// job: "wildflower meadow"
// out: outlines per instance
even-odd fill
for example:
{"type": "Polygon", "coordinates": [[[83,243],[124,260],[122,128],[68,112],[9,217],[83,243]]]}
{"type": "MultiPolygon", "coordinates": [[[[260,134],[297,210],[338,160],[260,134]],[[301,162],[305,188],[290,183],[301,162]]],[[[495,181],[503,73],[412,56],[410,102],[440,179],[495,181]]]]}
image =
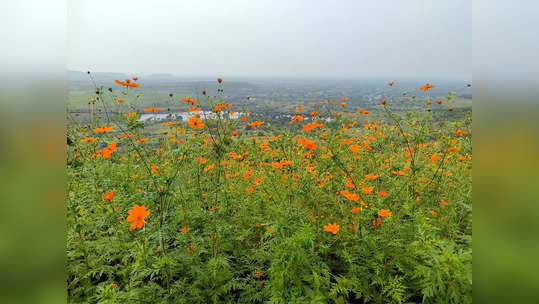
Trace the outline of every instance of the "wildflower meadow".
{"type": "MultiPolygon", "coordinates": [[[[171,110],[158,105],[140,106],[139,79],[134,77],[104,86],[97,86],[85,121],[67,113],[67,290],[69,303],[472,303],[472,148],[471,112],[456,117],[444,115],[454,110],[447,104],[454,96],[450,93],[445,97],[429,96],[436,83],[420,83],[412,94],[378,100],[375,110],[349,106],[347,96],[332,96],[312,103],[298,104],[290,114],[290,121],[280,124],[270,123],[251,112],[248,104],[229,104],[225,97],[226,79],[217,78],[215,91],[204,90],[180,97],[171,94],[169,98],[188,109],[189,117],[183,121],[172,116],[162,121],[140,121],[142,114],[168,114],[171,110]]],[[[398,90],[399,82],[388,81],[384,86],[387,90],[398,90]]]]}

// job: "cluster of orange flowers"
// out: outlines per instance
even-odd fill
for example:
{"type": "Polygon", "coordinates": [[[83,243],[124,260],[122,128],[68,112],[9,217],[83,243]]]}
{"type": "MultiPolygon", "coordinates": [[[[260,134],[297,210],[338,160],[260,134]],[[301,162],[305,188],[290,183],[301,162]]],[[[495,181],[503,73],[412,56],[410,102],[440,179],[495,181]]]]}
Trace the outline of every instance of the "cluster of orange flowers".
{"type": "Polygon", "coordinates": [[[302,145],[305,149],[307,149],[311,150],[316,149],[317,146],[315,142],[306,138],[301,138],[297,140],[298,143],[302,145]]]}
{"type": "Polygon", "coordinates": [[[224,109],[227,108],[229,108],[233,105],[229,104],[228,104],[224,101],[220,101],[222,102],[213,108],[215,109],[211,110],[216,113],[220,112],[224,109]]]}
{"type": "Polygon", "coordinates": [[[112,153],[116,150],[116,146],[117,146],[116,142],[113,142],[104,148],[100,150],[96,150],[96,153],[97,157],[109,158],[112,153]]]}
{"type": "MultiPolygon", "coordinates": [[[[322,170],[313,160],[317,152],[323,151],[322,158],[328,158],[333,155],[328,148],[322,144],[317,151],[317,144],[314,140],[298,135],[293,139],[299,144],[293,147],[303,155],[303,163],[296,165],[316,177],[317,184],[321,189],[333,175],[328,172],[317,173],[322,170]]],[[[229,159],[214,163],[201,156],[194,157],[203,167],[203,172],[208,172],[214,169],[217,164],[223,166],[237,162],[249,171],[237,172],[225,171],[225,177],[231,178],[243,175],[243,179],[249,179],[247,193],[257,195],[256,187],[264,183],[264,177],[257,177],[254,169],[255,161],[241,162],[247,154],[244,150],[240,154],[228,152],[229,159]]],[[[388,192],[382,191],[374,192],[374,186],[366,186],[364,179],[356,185],[344,169],[340,172],[346,177],[346,189],[336,192],[336,196],[340,195],[357,205],[348,210],[352,213],[357,213],[367,207],[367,203],[359,199],[371,200],[365,197],[369,195],[387,196],[388,192]]],[[[370,121],[362,126],[368,130],[373,130],[372,134],[359,137],[345,139],[338,135],[338,144],[343,147],[345,151],[349,150],[354,159],[358,159],[362,153],[374,149],[370,145],[379,138],[384,138],[382,131],[383,124],[370,121]]],[[[280,135],[272,138],[268,136],[262,137],[263,142],[257,141],[256,137],[251,138],[266,155],[271,155],[272,159],[266,159],[265,165],[271,168],[280,169],[292,165],[292,161],[274,157],[280,150],[273,150],[269,142],[278,139],[280,135]]],[[[125,219],[131,224],[129,230],[139,229],[143,228],[150,213],[145,206],[134,205],[128,212],[129,216],[125,219]]],[[[188,118],[188,124],[191,129],[196,130],[204,129],[205,125],[199,114],[188,118]]],[[[112,142],[104,148],[95,152],[97,157],[109,158],[116,149],[116,142],[112,142]]],[[[380,226],[383,219],[392,214],[390,209],[381,209],[377,212],[377,216],[372,222],[373,227],[380,226]]],[[[336,222],[329,222],[322,228],[326,231],[335,235],[340,231],[340,225],[336,222]]],[[[302,131],[306,132],[324,127],[323,123],[313,121],[302,126],[302,131]]],[[[299,114],[306,107],[298,107],[290,123],[303,122],[305,117],[299,114]]],[[[188,96],[180,101],[193,105],[188,111],[200,111],[203,109],[195,106],[197,101],[188,96]]],[[[222,101],[211,110],[217,114],[233,105],[222,101]]],[[[298,180],[300,175],[296,173],[286,175],[286,169],[273,171],[282,174],[283,179],[298,180]]],[[[112,189],[101,194],[104,201],[111,202],[115,194],[112,189]]],[[[113,130],[113,126],[103,126],[93,129],[93,133],[105,133],[113,130]]],[[[406,174],[405,170],[412,170],[408,167],[390,171],[397,178],[406,174]]],[[[373,174],[369,173],[364,176],[370,183],[379,178],[381,174],[373,174]]],[[[436,153],[429,155],[425,153],[429,162],[439,161],[441,157],[436,153]]],[[[124,82],[116,80],[119,85],[134,87],[139,86],[128,79],[124,82]]],[[[254,127],[262,126],[265,122],[257,120],[247,123],[247,126],[254,127]]],[[[155,113],[164,110],[153,106],[143,110],[148,113],[155,113]]],[[[342,123],[342,132],[346,131],[346,128],[355,126],[357,122],[352,123],[342,123]]],[[[160,175],[157,165],[153,164],[150,171],[156,176],[160,175]]],[[[419,88],[425,92],[435,86],[427,83],[419,88]]],[[[149,137],[136,139],[135,144],[148,143],[149,137]]],[[[405,148],[405,155],[410,160],[414,149],[405,148]]],[[[386,159],[383,165],[389,168],[395,168],[390,159],[386,159]]],[[[174,127],[178,122],[163,122],[164,126],[174,127]]],[[[136,135],[123,133],[116,137],[120,138],[132,137],[136,135]]],[[[96,138],[86,137],[81,142],[95,142],[96,138]]],[[[453,133],[459,135],[464,135],[468,132],[459,129],[453,133]]],[[[445,152],[458,151],[460,147],[449,147],[445,152]]],[[[179,228],[179,232],[186,232],[191,229],[187,226],[179,228]]],[[[357,113],[364,115],[370,113],[362,109],[357,109],[357,113]]],[[[184,141],[177,139],[175,133],[170,140],[179,143],[184,141]]],[[[134,117],[138,112],[122,114],[127,117],[134,117]]],[[[387,103],[387,99],[381,99],[380,103],[385,106],[387,103]]],[[[314,118],[318,114],[315,110],[309,113],[314,118]]],[[[204,139],[206,147],[211,140],[209,137],[204,139]]],[[[456,160],[463,161],[468,157],[460,156],[456,160]]],[[[119,103],[124,103],[125,99],[115,99],[119,103]]],[[[220,206],[210,208],[211,212],[217,210],[220,206]]],[[[247,116],[243,115],[240,120],[247,121],[247,116]]],[[[353,163],[346,164],[349,169],[353,168],[353,163]]],[[[319,138],[326,138],[327,134],[322,133],[319,138]]],[[[159,164],[162,169],[169,163],[159,164]]],[[[341,97],[341,101],[347,101],[348,97],[341,97]]],[[[394,130],[395,126],[387,126],[389,130],[394,130]]],[[[446,206],[447,202],[441,200],[440,204],[446,206]]],[[[232,131],[231,135],[237,135],[238,131],[232,131]]],[[[272,199],[269,195],[262,193],[261,195],[272,199]]],[[[432,100],[427,100],[427,105],[432,104],[432,100]]],[[[393,87],[393,81],[386,84],[393,87]]],[[[156,152],[161,152],[164,148],[159,148],[156,152]]],[[[203,197],[207,197],[208,193],[202,193],[203,197]]],[[[329,102],[336,102],[336,99],[330,99],[329,102]]],[[[441,104],[442,100],[438,98],[437,103],[441,104]]],[[[342,103],[338,106],[344,107],[346,103],[342,103]]],[[[321,104],[328,101],[322,99],[321,104]]],[[[393,155],[397,157],[398,153],[394,152],[393,155]]],[[[195,137],[195,132],[189,135],[195,137]]],[[[178,130],[176,126],[171,130],[178,130]]],[[[180,133],[186,132],[182,128],[180,133]]],[[[218,82],[223,82],[219,77],[218,82]]],[[[158,191],[163,188],[159,187],[158,191]]]]}
{"type": "Polygon", "coordinates": [[[304,125],[303,124],[302,131],[305,132],[306,132],[314,129],[323,127],[323,124],[314,122],[312,123],[308,123],[304,125]]]}
{"type": "Polygon", "coordinates": [[[113,126],[107,126],[103,125],[103,126],[96,128],[92,131],[95,133],[104,133],[109,132],[113,130],[113,126]]]}

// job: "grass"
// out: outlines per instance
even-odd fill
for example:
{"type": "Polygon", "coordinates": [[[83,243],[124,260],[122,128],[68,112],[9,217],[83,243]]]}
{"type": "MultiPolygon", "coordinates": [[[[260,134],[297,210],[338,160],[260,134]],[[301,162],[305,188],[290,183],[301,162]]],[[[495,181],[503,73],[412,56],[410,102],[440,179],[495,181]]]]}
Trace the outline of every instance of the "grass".
{"type": "MultiPolygon", "coordinates": [[[[99,89],[91,113],[89,125],[70,121],[67,171],[68,177],[67,244],[68,298],[70,303],[471,303],[472,277],[471,124],[469,114],[461,120],[441,121],[423,109],[403,113],[390,110],[397,101],[390,100],[376,112],[377,121],[346,106],[339,106],[346,99],[306,105],[293,114],[315,119],[279,125],[265,123],[255,127],[253,115],[241,120],[229,120],[226,112],[241,108],[223,103],[221,94],[197,96],[195,105],[221,113],[217,119],[201,119],[204,126],[196,130],[184,122],[172,125],[153,124],[151,133],[134,116],[124,117],[137,97],[131,88],[124,105],[115,103],[115,95],[99,89]],[[111,131],[95,133],[95,127],[112,126],[111,131]],[[313,121],[321,124],[308,131],[304,126],[313,121]],[[114,107],[118,113],[103,114],[114,107]]],[[[447,111],[445,104],[432,106],[447,111]]]]}

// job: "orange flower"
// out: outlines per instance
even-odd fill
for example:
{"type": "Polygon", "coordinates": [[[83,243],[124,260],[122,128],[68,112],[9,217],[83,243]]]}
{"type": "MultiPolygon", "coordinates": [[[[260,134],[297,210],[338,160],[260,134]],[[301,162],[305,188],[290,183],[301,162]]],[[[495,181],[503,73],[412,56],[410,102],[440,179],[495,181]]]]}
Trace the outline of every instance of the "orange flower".
{"type": "Polygon", "coordinates": [[[342,190],[340,193],[344,196],[349,200],[353,201],[357,201],[359,199],[359,195],[355,193],[350,192],[347,190],[342,190]]]}
{"type": "Polygon", "coordinates": [[[342,101],[346,101],[350,99],[347,97],[342,97],[340,98],[342,101]]]}
{"type": "Polygon", "coordinates": [[[388,86],[393,86],[394,85],[394,81],[392,81],[386,84],[390,85],[388,86]]]}
{"type": "Polygon", "coordinates": [[[381,224],[381,220],[379,217],[377,218],[372,221],[372,225],[375,227],[380,226],[381,224]]]}
{"type": "Polygon", "coordinates": [[[324,225],[324,230],[333,234],[337,234],[338,230],[339,232],[340,226],[336,223],[328,223],[325,227],[324,225]]]}
{"type": "Polygon", "coordinates": [[[385,217],[391,215],[391,213],[389,209],[381,209],[377,214],[381,217],[385,217]]]}
{"type": "Polygon", "coordinates": [[[373,191],[374,187],[372,186],[370,187],[363,187],[362,189],[362,193],[366,194],[370,194],[373,191]]]}
{"type": "Polygon", "coordinates": [[[263,275],[264,275],[264,273],[259,271],[255,273],[255,276],[259,277],[263,275]]]}
{"type": "Polygon", "coordinates": [[[153,173],[157,176],[159,176],[159,172],[155,164],[154,163],[151,167],[153,173]]]}
{"type": "Polygon", "coordinates": [[[183,232],[190,231],[190,227],[182,227],[178,230],[181,232],[183,232]]]}
{"type": "Polygon", "coordinates": [[[298,139],[297,142],[301,144],[304,148],[309,149],[316,149],[316,143],[313,141],[309,140],[305,138],[301,139],[298,139]]]}
{"type": "Polygon", "coordinates": [[[136,140],[136,144],[140,144],[141,143],[146,142],[150,139],[148,137],[144,137],[146,138],[143,138],[136,140]]]}
{"type": "Polygon", "coordinates": [[[242,152],[242,155],[239,155],[233,152],[229,152],[228,155],[233,158],[236,159],[243,159],[244,155],[242,152]]]}
{"type": "Polygon", "coordinates": [[[350,145],[349,147],[350,151],[357,153],[360,152],[361,147],[358,145],[350,145]]]}
{"type": "Polygon", "coordinates": [[[438,104],[442,104],[442,100],[441,99],[437,99],[436,101],[438,104]]]}
{"type": "Polygon", "coordinates": [[[115,289],[116,287],[117,289],[117,284],[115,283],[114,282],[111,286],[111,288],[115,289]]]}
{"type": "Polygon", "coordinates": [[[440,202],[440,204],[445,206],[449,204],[444,200],[442,199],[440,202]]]}
{"type": "Polygon", "coordinates": [[[292,161],[282,160],[278,161],[280,162],[273,162],[272,165],[276,168],[280,169],[284,167],[286,165],[291,165],[292,163],[292,161]]]}
{"type": "Polygon", "coordinates": [[[362,114],[360,115],[365,115],[370,113],[366,110],[359,108],[356,110],[356,112],[362,114]]]}
{"type": "Polygon", "coordinates": [[[191,100],[191,98],[192,97],[188,96],[187,97],[180,100],[183,104],[184,103],[187,102],[191,100]]]}
{"type": "Polygon", "coordinates": [[[131,227],[130,225],[129,231],[131,231],[136,228],[137,228],[141,229],[147,221],[143,220],[148,216],[150,212],[146,210],[146,208],[144,205],[140,206],[136,204],[128,211],[129,216],[125,219],[129,222],[131,222],[131,227]]]}
{"type": "Polygon", "coordinates": [[[188,123],[191,128],[194,129],[200,129],[204,128],[204,124],[201,119],[195,116],[188,118],[188,123]]]}
{"type": "Polygon", "coordinates": [[[432,104],[432,100],[428,100],[425,104],[426,105],[431,105],[432,104]]]}
{"type": "Polygon", "coordinates": [[[243,115],[242,117],[241,115],[241,120],[244,121],[248,120],[247,119],[247,116],[243,115]]]}
{"type": "Polygon", "coordinates": [[[222,78],[217,78],[218,83],[222,83],[222,78]]]}
{"type": "Polygon", "coordinates": [[[365,177],[367,179],[377,179],[380,175],[367,174],[365,177]]]}
{"type": "Polygon", "coordinates": [[[116,136],[119,138],[127,138],[134,137],[135,135],[131,133],[123,133],[116,136]]]}
{"type": "Polygon", "coordinates": [[[344,146],[344,145],[348,145],[352,143],[354,139],[353,138],[349,138],[349,139],[341,141],[340,143],[339,141],[339,145],[344,146]]]}
{"type": "Polygon", "coordinates": [[[320,123],[316,123],[314,122],[312,123],[308,123],[303,126],[302,131],[305,132],[309,131],[316,128],[320,128],[324,125],[320,123]]]}
{"type": "Polygon", "coordinates": [[[209,164],[211,165],[207,165],[204,169],[205,173],[206,172],[214,168],[215,166],[215,164],[209,164]]]}
{"type": "Polygon", "coordinates": [[[92,131],[95,133],[104,133],[112,131],[113,127],[112,125],[110,126],[104,126],[103,124],[103,126],[96,128],[92,131]]]}
{"type": "Polygon", "coordinates": [[[96,139],[91,137],[87,137],[83,139],[82,138],[81,142],[95,142],[96,140],[96,139]]]}
{"type": "Polygon", "coordinates": [[[170,122],[164,122],[163,125],[166,126],[172,126],[178,124],[178,122],[174,121],[170,122]]]}
{"type": "Polygon", "coordinates": [[[386,99],[382,99],[381,101],[380,99],[380,103],[383,105],[386,105],[387,101],[386,99]]]}
{"type": "Polygon", "coordinates": [[[441,158],[437,155],[435,154],[431,156],[428,160],[429,162],[433,162],[440,159],[441,158]]]}
{"type": "Polygon", "coordinates": [[[125,101],[125,99],[116,99],[116,102],[119,103],[124,103],[125,101]]]}
{"type": "Polygon", "coordinates": [[[425,85],[420,87],[420,90],[424,90],[422,91],[426,92],[430,89],[435,87],[436,86],[429,84],[428,81],[425,85]]]}
{"type": "Polygon", "coordinates": [[[290,123],[294,123],[296,121],[301,122],[305,119],[303,117],[299,115],[295,115],[290,122],[290,123]]]}
{"type": "Polygon", "coordinates": [[[304,107],[299,107],[295,109],[296,114],[297,113],[305,109],[304,107]]]}
{"type": "Polygon", "coordinates": [[[267,151],[272,149],[270,148],[268,143],[266,142],[264,142],[259,145],[259,146],[261,149],[267,151]]]}
{"type": "Polygon", "coordinates": [[[136,112],[131,112],[123,114],[123,116],[128,117],[134,116],[138,113],[136,112]]]}
{"type": "Polygon", "coordinates": [[[105,158],[109,158],[112,153],[116,150],[116,142],[113,142],[106,147],[100,150],[97,150],[96,152],[98,156],[105,158]]]}
{"type": "Polygon", "coordinates": [[[264,124],[264,122],[262,121],[254,121],[247,124],[249,126],[260,126],[264,124]]]}
{"type": "Polygon", "coordinates": [[[110,202],[112,199],[114,195],[114,191],[112,190],[108,191],[107,191],[103,193],[102,192],[102,197],[105,202],[110,202]]]}
{"type": "Polygon", "coordinates": [[[355,207],[351,209],[350,212],[355,213],[359,212],[361,209],[361,207],[355,207]]]}
{"type": "Polygon", "coordinates": [[[158,112],[164,110],[161,108],[156,108],[153,106],[150,108],[144,108],[144,112],[158,112]]]}
{"type": "Polygon", "coordinates": [[[381,191],[376,194],[379,196],[387,196],[388,194],[388,193],[384,191],[381,191]]]}
{"type": "Polygon", "coordinates": [[[324,126],[323,125],[322,123],[318,123],[314,122],[312,123],[308,123],[303,126],[302,131],[304,132],[309,131],[316,128],[320,128],[324,126]]]}

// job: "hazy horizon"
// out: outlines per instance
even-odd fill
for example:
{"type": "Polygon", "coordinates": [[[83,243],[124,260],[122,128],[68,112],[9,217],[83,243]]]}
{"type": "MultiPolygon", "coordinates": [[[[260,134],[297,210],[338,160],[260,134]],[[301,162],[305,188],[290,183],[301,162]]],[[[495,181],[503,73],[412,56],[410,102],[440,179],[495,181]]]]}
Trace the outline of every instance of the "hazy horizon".
{"type": "MultiPolygon", "coordinates": [[[[457,82],[464,81],[471,81],[471,76],[461,75],[451,76],[437,75],[401,76],[397,77],[381,75],[337,76],[330,75],[314,76],[286,76],[274,75],[270,76],[260,75],[230,75],[225,80],[243,81],[254,80],[302,80],[309,81],[326,80],[345,81],[378,80],[383,82],[384,84],[389,81],[404,81],[408,82],[417,81],[421,82],[446,81],[453,81],[457,82]]],[[[114,71],[96,71],[92,70],[91,73],[95,75],[103,74],[112,75],[123,75],[128,78],[135,76],[139,77],[141,81],[148,80],[148,77],[168,77],[187,80],[185,81],[214,81],[222,75],[218,74],[214,75],[203,75],[205,74],[196,75],[182,74],[170,72],[143,73],[114,71]]],[[[67,69],[67,73],[78,73],[87,74],[87,71],[67,69]]]]}
{"type": "Polygon", "coordinates": [[[318,0],[308,1],[223,1],[211,0],[195,2],[163,1],[70,1],[68,9],[67,69],[71,70],[145,75],[167,73],[181,77],[204,78],[216,75],[226,78],[366,78],[407,78],[438,77],[452,79],[471,79],[471,1],[460,1],[428,3],[424,1],[410,1],[406,3],[382,3],[375,1],[353,1],[339,0],[330,2],[318,0]]]}

